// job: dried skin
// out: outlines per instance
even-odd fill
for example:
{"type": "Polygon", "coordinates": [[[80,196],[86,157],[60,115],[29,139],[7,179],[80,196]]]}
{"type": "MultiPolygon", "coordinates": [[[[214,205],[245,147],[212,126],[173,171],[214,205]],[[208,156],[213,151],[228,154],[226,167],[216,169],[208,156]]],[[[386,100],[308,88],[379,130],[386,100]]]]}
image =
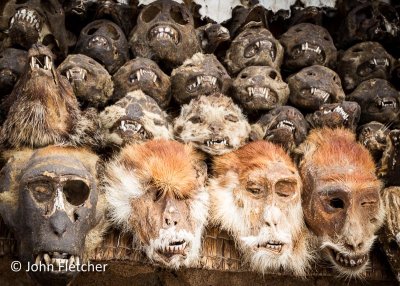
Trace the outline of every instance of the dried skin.
{"type": "Polygon", "coordinates": [[[27,61],[27,52],[23,50],[11,48],[7,48],[0,55],[0,95],[7,95],[11,93],[16,83],[23,72],[27,61]]]}
{"type": "Polygon", "coordinates": [[[381,162],[380,167],[378,170],[378,174],[385,180],[386,186],[398,186],[400,183],[399,173],[400,169],[400,130],[396,129],[397,130],[391,130],[386,138],[387,143],[386,148],[383,153],[381,162]]]}
{"type": "Polygon", "coordinates": [[[358,141],[367,148],[373,157],[377,165],[379,163],[382,157],[384,151],[385,151],[388,144],[388,135],[390,131],[388,126],[376,121],[372,121],[359,127],[358,130],[358,141]]]}

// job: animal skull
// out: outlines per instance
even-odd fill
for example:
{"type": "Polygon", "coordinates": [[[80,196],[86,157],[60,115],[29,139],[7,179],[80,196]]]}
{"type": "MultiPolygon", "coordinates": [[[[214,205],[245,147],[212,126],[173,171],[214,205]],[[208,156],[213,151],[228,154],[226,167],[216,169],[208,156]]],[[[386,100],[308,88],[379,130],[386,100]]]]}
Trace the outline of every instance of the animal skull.
{"type": "Polygon", "coordinates": [[[0,94],[4,96],[11,93],[17,81],[23,72],[25,66],[27,61],[27,52],[23,50],[11,48],[8,48],[0,53],[0,94]]]}

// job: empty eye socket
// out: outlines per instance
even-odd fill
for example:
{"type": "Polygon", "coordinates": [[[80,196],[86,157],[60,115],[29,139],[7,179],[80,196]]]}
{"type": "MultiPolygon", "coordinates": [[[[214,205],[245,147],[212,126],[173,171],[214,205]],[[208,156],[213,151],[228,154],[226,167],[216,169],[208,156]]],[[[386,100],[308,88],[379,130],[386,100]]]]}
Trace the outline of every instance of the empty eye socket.
{"type": "Polygon", "coordinates": [[[248,76],[248,74],[246,73],[242,73],[241,75],[240,73],[240,78],[243,79],[247,78],[248,76]]]}
{"type": "Polygon", "coordinates": [[[177,23],[181,25],[186,25],[188,22],[187,18],[186,20],[179,6],[173,6],[170,11],[170,14],[173,20],[177,23]]]}
{"type": "Polygon", "coordinates": [[[111,38],[114,40],[118,40],[120,37],[120,35],[116,29],[116,28],[110,25],[107,25],[107,31],[111,34],[111,38]]]}
{"type": "Polygon", "coordinates": [[[257,195],[261,193],[262,192],[261,188],[257,187],[247,187],[246,190],[250,193],[254,195],[257,195]]]}
{"type": "Polygon", "coordinates": [[[154,199],[153,197],[154,202],[158,201],[162,198],[163,194],[163,192],[161,190],[157,189],[154,193],[154,199]]]}
{"type": "Polygon", "coordinates": [[[372,19],[373,17],[373,13],[372,8],[368,6],[362,9],[361,9],[355,13],[356,19],[356,20],[361,21],[365,19],[372,19]]]}
{"type": "Polygon", "coordinates": [[[276,73],[278,72],[272,71],[269,73],[269,77],[275,80],[276,78],[277,80],[278,74],[276,73]]]}
{"type": "Polygon", "coordinates": [[[275,192],[278,196],[283,198],[287,198],[294,194],[296,190],[296,185],[298,185],[294,182],[282,181],[278,181],[275,186],[275,192]]]}
{"type": "Polygon", "coordinates": [[[322,38],[327,41],[331,41],[330,37],[326,35],[322,38]]]}
{"type": "Polygon", "coordinates": [[[344,209],[344,201],[340,198],[331,198],[329,202],[329,206],[333,208],[334,209],[344,209]]]}
{"type": "Polygon", "coordinates": [[[189,117],[189,121],[191,121],[193,123],[198,124],[196,123],[201,123],[202,121],[201,117],[196,115],[194,117],[193,115],[190,119],[189,117]]]}
{"type": "Polygon", "coordinates": [[[351,51],[354,53],[358,53],[363,51],[363,49],[359,48],[355,48],[351,51]]]}
{"type": "Polygon", "coordinates": [[[300,28],[295,28],[295,32],[301,32],[303,30],[300,28]]]}
{"type": "Polygon", "coordinates": [[[27,0],[16,0],[16,3],[17,5],[26,3],[27,2],[29,1],[27,0]]]}
{"type": "Polygon", "coordinates": [[[233,122],[238,122],[239,118],[238,120],[238,117],[232,114],[228,114],[230,115],[226,115],[225,118],[227,120],[233,122]]]}
{"type": "Polygon", "coordinates": [[[63,192],[65,196],[67,201],[71,204],[75,206],[78,206],[82,204],[87,200],[89,196],[90,190],[86,183],[80,180],[70,180],[66,182],[65,183],[63,187],[63,192]]]}
{"type": "Polygon", "coordinates": [[[43,45],[48,46],[52,44],[56,43],[55,37],[54,36],[49,34],[50,35],[47,35],[43,38],[42,43],[43,45]]]}
{"type": "Polygon", "coordinates": [[[150,5],[150,6],[144,9],[142,13],[141,19],[145,22],[148,23],[155,19],[159,14],[160,14],[161,10],[158,6],[150,5]]]}
{"type": "Polygon", "coordinates": [[[92,27],[94,28],[90,28],[87,32],[87,35],[92,35],[98,31],[98,28],[96,27],[92,27]]]}
{"type": "Polygon", "coordinates": [[[54,193],[54,189],[53,186],[50,182],[39,182],[37,183],[33,183],[33,184],[29,186],[29,188],[34,197],[37,202],[47,202],[52,199],[54,193]]]}

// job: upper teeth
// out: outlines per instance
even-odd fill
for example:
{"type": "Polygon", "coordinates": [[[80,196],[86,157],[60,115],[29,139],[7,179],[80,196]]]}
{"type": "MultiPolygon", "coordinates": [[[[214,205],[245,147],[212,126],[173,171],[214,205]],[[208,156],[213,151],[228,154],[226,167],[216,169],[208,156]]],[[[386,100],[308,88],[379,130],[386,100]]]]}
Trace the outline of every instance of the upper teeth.
{"type": "Polygon", "coordinates": [[[347,120],[349,116],[349,114],[345,112],[343,108],[340,106],[335,107],[333,110],[324,110],[324,112],[322,113],[327,114],[332,112],[336,112],[340,114],[344,120],[347,120]]]}
{"type": "Polygon", "coordinates": [[[165,253],[176,254],[184,254],[184,249],[185,251],[186,245],[187,243],[184,241],[178,241],[179,244],[177,244],[171,243],[160,248],[160,251],[165,253]]]}
{"type": "Polygon", "coordinates": [[[277,241],[268,241],[268,242],[257,244],[257,248],[264,247],[262,248],[267,248],[272,250],[280,252],[282,250],[283,244],[277,241]]]}
{"type": "Polygon", "coordinates": [[[129,123],[124,120],[122,120],[119,128],[123,131],[131,130],[132,131],[138,132],[142,127],[142,125],[138,123],[134,122],[135,123],[129,123]]]}
{"type": "Polygon", "coordinates": [[[217,78],[213,76],[208,75],[204,75],[202,76],[197,76],[195,82],[191,84],[187,87],[189,91],[191,91],[195,89],[200,85],[205,84],[203,83],[208,83],[212,85],[212,86],[216,86],[217,80],[217,78]]]}
{"type": "Polygon", "coordinates": [[[76,80],[85,80],[86,78],[87,71],[85,69],[78,67],[75,67],[68,69],[66,73],[66,76],[69,81],[72,82],[76,80]]]}
{"type": "Polygon", "coordinates": [[[137,70],[136,73],[136,80],[135,78],[131,78],[131,83],[134,83],[135,81],[139,81],[146,75],[150,77],[154,83],[157,81],[157,76],[153,71],[144,69],[140,68],[142,69],[137,70]]]}
{"type": "Polygon", "coordinates": [[[179,40],[177,31],[173,28],[169,26],[157,26],[151,30],[150,35],[153,37],[151,38],[164,39],[168,39],[174,41],[175,44],[178,44],[179,40]]]}
{"type": "Polygon", "coordinates": [[[325,103],[328,99],[330,95],[329,93],[325,91],[318,88],[312,87],[311,90],[311,94],[314,95],[314,94],[317,95],[317,96],[322,98],[325,103]]]}
{"type": "Polygon", "coordinates": [[[44,58],[44,63],[41,63],[38,58],[33,56],[31,57],[31,61],[30,65],[32,69],[35,68],[41,68],[45,70],[50,70],[52,66],[52,62],[50,57],[45,55],[44,58]]]}
{"type": "Polygon", "coordinates": [[[219,140],[221,139],[211,139],[206,141],[207,146],[219,145],[223,144],[221,145],[228,145],[227,142],[227,140],[225,139],[219,140]]]}
{"type": "Polygon", "coordinates": [[[339,252],[334,250],[333,251],[336,262],[340,264],[342,266],[349,267],[353,267],[361,265],[365,263],[368,259],[368,255],[353,256],[353,257],[339,252]]]}
{"type": "Polygon", "coordinates": [[[273,60],[275,59],[275,55],[272,42],[268,40],[264,39],[261,39],[252,44],[249,49],[246,50],[245,56],[248,57],[252,57],[256,54],[261,50],[266,49],[270,51],[270,55],[273,60]]]}
{"type": "Polygon", "coordinates": [[[269,95],[270,89],[265,87],[248,87],[247,90],[249,95],[251,96],[258,97],[262,97],[267,98],[269,95]]]}
{"type": "Polygon", "coordinates": [[[374,58],[370,60],[370,63],[376,66],[379,65],[389,66],[390,65],[389,60],[388,58],[382,59],[378,59],[374,58]]]}
{"type": "Polygon", "coordinates": [[[45,263],[47,265],[53,264],[52,265],[57,267],[62,266],[64,269],[66,265],[71,265],[73,264],[78,265],[80,264],[80,260],[79,256],[70,255],[66,253],[52,252],[54,253],[50,252],[48,253],[38,254],[35,259],[35,264],[38,265],[41,263],[45,263]]]}
{"type": "Polygon", "coordinates": [[[294,124],[290,121],[286,120],[283,120],[278,123],[277,128],[284,128],[288,129],[293,132],[295,129],[295,128],[294,124]]]}
{"type": "Polygon", "coordinates": [[[303,43],[301,47],[302,51],[312,51],[318,54],[320,54],[322,50],[321,49],[319,46],[316,46],[316,48],[311,47],[311,46],[308,42],[304,42],[306,43],[303,43]]]}
{"type": "Polygon", "coordinates": [[[381,100],[380,102],[380,106],[383,107],[391,107],[396,108],[396,102],[391,100],[381,100]]]}
{"type": "Polygon", "coordinates": [[[38,32],[40,31],[40,21],[35,11],[33,10],[23,8],[23,9],[18,10],[15,14],[11,19],[10,24],[10,28],[14,25],[15,21],[23,21],[27,22],[31,24],[35,27],[38,32]]]}

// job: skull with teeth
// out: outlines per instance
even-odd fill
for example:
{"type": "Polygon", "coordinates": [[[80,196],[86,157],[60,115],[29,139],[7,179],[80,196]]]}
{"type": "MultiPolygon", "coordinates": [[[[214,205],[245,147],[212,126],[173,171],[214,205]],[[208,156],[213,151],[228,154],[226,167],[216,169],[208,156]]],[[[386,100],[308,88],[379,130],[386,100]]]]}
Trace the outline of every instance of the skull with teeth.
{"type": "Polygon", "coordinates": [[[291,151],[301,143],[303,142],[307,135],[308,131],[308,125],[304,117],[300,111],[293,107],[289,106],[281,106],[273,109],[259,119],[256,123],[252,125],[252,129],[250,139],[254,141],[259,140],[266,140],[282,146],[287,150],[291,151]]]}
{"type": "Polygon", "coordinates": [[[193,17],[187,8],[183,5],[171,0],[159,0],[153,2],[145,7],[141,12],[137,20],[137,24],[132,31],[129,42],[132,53],[136,56],[149,58],[166,65],[174,67],[181,65],[187,59],[201,50],[195,30],[193,17]]]}
{"type": "Polygon", "coordinates": [[[90,23],[82,29],[76,47],[76,52],[84,54],[96,60],[105,66],[109,73],[112,74],[116,72],[129,58],[129,52],[127,40],[121,28],[112,22],[107,20],[97,20],[90,23]]]}
{"type": "Polygon", "coordinates": [[[387,186],[400,186],[400,175],[399,177],[400,169],[400,132],[399,128],[394,130],[391,130],[386,138],[386,147],[383,153],[378,170],[378,175],[384,179],[387,186]]]}
{"type": "Polygon", "coordinates": [[[285,50],[285,56],[283,66],[286,70],[296,71],[305,67],[315,65],[320,65],[328,67],[334,67],[337,57],[337,51],[329,32],[323,27],[309,23],[302,23],[291,27],[288,31],[281,36],[280,41],[285,50]]]}
{"type": "Polygon", "coordinates": [[[226,93],[231,83],[231,79],[224,67],[213,54],[207,54],[197,53],[191,57],[193,58],[188,59],[179,67],[173,70],[171,76],[171,91],[176,101],[181,104],[187,103],[192,99],[204,95],[209,95],[217,92],[226,93]]]}
{"type": "Polygon", "coordinates": [[[237,76],[233,83],[233,97],[240,102],[243,107],[247,110],[269,110],[278,106],[286,104],[289,94],[289,86],[283,81],[279,71],[271,67],[265,66],[251,66],[243,69],[237,76]]]}
{"type": "Polygon", "coordinates": [[[357,88],[348,96],[348,100],[355,101],[361,106],[361,117],[360,122],[363,124],[372,121],[377,121],[386,124],[396,124],[400,122],[399,113],[400,115],[400,94],[388,81],[381,79],[370,79],[359,84],[357,88]]]}
{"type": "Polygon", "coordinates": [[[4,51],[0,53],[0,95],[7,95],[11,93],[13,89],[15,84],[23,72],[25,66],[27,61],[27,52],[23,50],[11,48],[9,48],[4,50],[4,51]]]}
{"type": "Polygon", "coordinates": [[[194,151],[190,145],[185,145],[175,141],[161,140],[154,140],[140,144],[133,144],[124,147],[116,159],[109,163],[106,170],[106,190],[111,220],[133,234],[136,240],[150,260],[166,267],[176,269],[183,266],[189,267],[197,265],[200,255],[201,239],[208,213],[208,194],[205,188],[205,182],[207,175],[207,168],[200,155],[194,151]]]}
{"type": "Polygon", "coordinates": [[[302,199],[305,220],[310,230],[316,235],[316,247],[321,248],[321,255],[331,262],[336,270],[341,274],[352,276],[357,276],[363,273],[368,263],[369,252],[375,240],[375,233],[380,227],[384,220],[384,211],[380,193],[382,182],[378,180],[375,174],[375,166],[372,158],[367,149],[360,144],[356,142],[354,133],[346,129],[332,129],[325,128],[312,130],[304,143],[300,145],[297,151],[302,157],[299,167],[304,186],[304,191],[302,199]]]}
{"type": "Polygon", "coordinates": [[[323,66],[316,65],[314,66],[306,67],[288,78],[288,82],[290,90],[289,100],[294,106],[302,110],[313,111],[318,110],[324,103],[333,103],[342,102],[345,98],[345,94],[342,88],[339,76],[332,70],[323,66]]]}
{"type": "Polygon", "coordinates": [[[343,87],[346,91],[350,91],[354,89],[362,82],[366,80],[376,78],[389,79],[391,70],[394,60],[392,56],[384,49],[382,45],[376,42],[364,42],[355,45],[345,51],[338,64],[338,72],[342,79],[343,83],[343,87]]]}
{"type": "Polygon", "coordinates": [[[18,9],[14,15],[10,20],[9,28],[9,32],[11,41],[14,45],[19,45],[27,49],[33,44],[37,43],[39,41],[40,35],[45,18],[34,9],[26,7],[18,9]]]}
{"type": "Polygon", "coordinates": [[[382,157],[383,153],[387,146],[387,137],[389,133],[388,126],[376,121],[372,121],[359,127],[358,130],[358,141],[368,149],[373,157],[376,163],[379,163],[382,157]]]}
{"type": "Polygon", "coordinates": [[[158,103],[161,108],[166,108],[170,101],[170,87],[171,85],[169,76],[162,71],[154,61],[144,58],[137,58],[127,62],[113,75],[114,89],[113,99],[118,100],[131,91],[137,90],[141,90],[145,93],[150,96],[158,103]]]}
{"type": "Polygon", "coordinates": [[[248,139],[250,128],[249,124],[246,119],[241,110],[230,98],[222,94],[217,93],[209,96],[202,96],[191,100],[189,104],[183,105],[179,116],[174,120],[174,135],[177,140],[187,143],[191,142],[195,147],[211,155],[221,155],[236,149],[245,144],[248,139]]]}
{"type": "Polygon", "coordinates": [[[311,128],[323,128],[321,127],[337,128],[342,127],[347,128],[355,132],[360,118],[361,113],[361,109],[359,105],[355,102],[348,101],[344,101],[340,103],[323,104],[318,111],[315,111],[314,113],[306,115],[306,119],[309,124],[311,128]]]}
{"type": "Polygon", "coordinates": [[[40,149],[14,152],[0,174],[2,183],[0,189],[0,213],[5,222],[11,227],[17,240],[20,260],[24,263],[52,265],[46,271],[28,272],[41,285],[66,285],[79,273],[66,269],[82,263],[101,241],[101,236],[105,229],[105,198],[102,193],[97,190],[97,172],[98,156],[84,149],[53,146],[40,149]]]}
{"type": "Polygon", "coordinates": [[[214,178],[210,179],[209,188],[211,198],[210,213],[211,221],[232,234],[234,239],[245,259],[249,262],[252,269],[263,273],[267,271],[278,271],[282,268],[297,275],[305,275],[305,271],[309,265],[310,254],[307,240],[308,236],[304,222],[301,204],[301,190],[302,186],[299,174],[295,165],[287,154],[281,147],[265,141],[256,141],[248,144],[230,153],[215,158],[213,164],[214,178]]]}
{"type": "Polygon", "coordinates": [[[61,74],[67,77],[73,88],[76,96],[80,102],[81,102],[86,106],[90,106],[98,108],[104,106],[113,93],[113,82],[107,70],[100,64],[91,58],[81,54],[77,54],[73,55],[70,55],[58,66],[57,71],[61,74]]]}
{"type": "Polygon", "coordinates": [[[137,143],[147,141],[154,138],[172,139],[172,128],[168,121],[167,115],[150,96],[145,94],[140,90],[129,92],[128,94],[113,105],[107,107],[100,114],[100,118],[104,131],[106,144],[110,147],[121,147],[130,142],[135,142],[137,143]]]}
{"type": "Polygon", "coordinates": [[[265,28],[253,22],[250,22],[241,33],[238,34],[227,51],[225,60],[228,71],[232,74],[237,74],[244,68],[250,66],[270,66],[279,70],[283,59],[283,48],[277,39],[275,39],[271,32],[265,28]]]}

